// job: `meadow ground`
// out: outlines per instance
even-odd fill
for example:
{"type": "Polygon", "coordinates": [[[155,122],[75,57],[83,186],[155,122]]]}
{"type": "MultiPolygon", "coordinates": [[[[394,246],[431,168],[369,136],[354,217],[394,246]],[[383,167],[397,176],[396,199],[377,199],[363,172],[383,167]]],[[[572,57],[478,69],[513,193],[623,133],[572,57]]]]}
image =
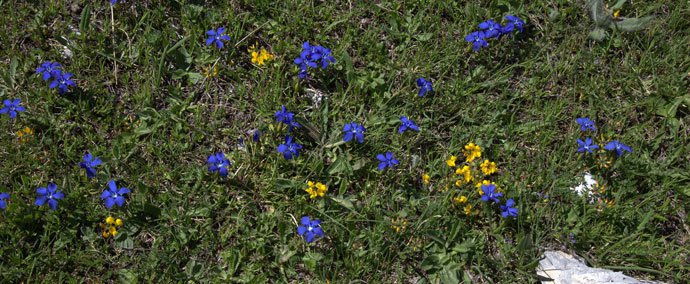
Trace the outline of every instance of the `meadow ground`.
{"type": "Polygon", "coordinates": [[[122,0],[111,7],[110,1],[0,1],[0,99],[19,99],[26,110],[11,120],[9,113],[0,115],[0,190],[10,195],[0,213],[0,282],[213,282],[275,282],[458,283],[538,283],[534,270],[544,249],[562,249],[583,256],[590,265],[622,271],[641,278],[683,283],[690,279],[690,165],[690,2],[673,0],[629,1],[618,11],[620,17],[657,16],[648,28],[631,34],[609,29],[609,36],[599,43],[587,38],[594,24],[583,1],[373,1],[144,1],[122,0]],[[516,15],[526,23],[523,31],[490,40],[476,53],[464,38],[489,18],[506,25],[505,15],[516,15]],[[329,48],[335,61],[325,68],[309,68],[308,78],[300,80],[296,63],[305,41],[329,48]],[[35,71],[44,61],[59,62],[75,83],[62,95],[35,71]],[[633,148],[618,159],[613,151],[578,152],[577,139],[591,137],[601,146],[615,139],[633,148]],[[39,189],[53,182],[64,195],[55,209],[35,205],[39,189]],[[302,215],[321,220],[323,235],[308,243],[297,231],[302,215]],[[498,204],[483,201],[474,183],[490,179],[504,195],[498,204]],[[222,151],[230,161],[227,178],[208,170],[207,157],[222,151]],[[353,121],[366,127],[364,143],[343,142],[343,126],[353,121]],[[584,172],[592,172],[599,183],[590,195],[578,196],[569,189],[582,181],[584,172]],[[288,132],[303,148],[289,161],[277,149],[288,132]],[[227,28],[223,49],[206,45],[208,29],[227,28]],[[291,130],[274,118],[283,104],[301,127],[291,130]],[[86,152],[102,160],[92,179],[80,165],[86,152]],[[110,180],[132,191],[123,198],[101,195],[110,180]],[[380,171],[376,155],[390,151],[400,163],[380,171]],[[467,164],[463,151],[469,142],[481,146],[481,157],[467,164]],[[312,199],[306,191],[308,181],[325,183],[328,192],[312,199]],[[432,82],[434,91],[419,98],[416,81],[422,77],[432,82]],[[400,116],[408,116],[421,130],[399,133],[400,116]],[[503,218],[502,208],[508,198],[515,200],[518,216],[503,218]],[[576,118],[592,118],[598,130],[581,132],[576,118]],[[486,158],[496,163],[498,171],[485,177],[479,166],[486,158]],[[266,49],[265,62],[252,61],[251,46],[266,49]],[[122,226],[104,224],[108,215],[122,220],[122,226]],[[103,200],[125,201],[107,210],[103,200]],[[447,163],[451,155],[458,157],[454,168],[447,163]],[[466,182],[463,165],[471,171],[466,182]]]}

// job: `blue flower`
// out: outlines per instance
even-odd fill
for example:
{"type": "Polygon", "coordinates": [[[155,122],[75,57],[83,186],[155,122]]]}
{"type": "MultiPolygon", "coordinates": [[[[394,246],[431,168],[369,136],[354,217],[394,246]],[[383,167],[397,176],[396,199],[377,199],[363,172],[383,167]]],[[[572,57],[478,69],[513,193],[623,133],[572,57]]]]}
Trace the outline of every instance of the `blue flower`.
{"type": "Polygon", "coordinates": [[[418,92],[418,97],[422,97],[428,92],[432,94],[434,93],[433,87],[431,82],[422,77],[423,78],[418,78],[416,81],[418,87],[420,87],[419,94],[418,92]]]}
{"type": "Polygon", "coordinates": [[[293,141],[293,137],[289,136],[285,136],[285,143],[278,146],[277,149],[278,152],[283,154],[284,158],[287,160],[291,160],[294,156],[295,158],[299,156],[299,151],[302,147],[301,145],[294,142],[293,141]]]}
{"type": "Polygon", "coordinates": [[[308,68],[319,68],[319,62],[322,69],[326,69],[330,63],[334,63],[335,60],[331,53],[331,50],[322,46],[318,45],[312,45],[307,41],[302,44],[302,51],[299,56],[292,61],[299,66],[300,70],[299,75],[300,80],[308,76],[308,68]]]}
{"type": "Polygon", "coordinates": [[[294,116],[295,114],[286,110],[285,106],[283,104],[282,109],[275,113],[275,115],[276,121],[281,122],[288,125],[289,127],[289,131],[293,131],[294,128],[298,128],[302,126],[294,120],[294,116]]]}
{"type": "Polygon", "coordinates": [[[38,74],[42,74],[42,77],[45,82],[51,78],[56,78],[59,76],[61,69],[61,64],[57,62],[45,61],[47,62],[42,63],[36,70],[37,75],[38,74]]]}
{"type": "Polygon", "coordinates": [[[503,194],[499,192],[496,192],[496,188],[494,184],[493,183],[486,185],[482,184],[481,189],[483,193],[480,199],[484,202],[492,201],[496,203],[498,203],[501,201],[497,198],[503,196],[503,194]]]}
{"type": "Polygon", "coordinates": [[[222,41],[227,41],[231,39],[228,35],[224,35],[225,31],[225,27],[221,27],[216,30],[211,29],[205,33],[208,37],[206,41],[206,45],[210,45],[215,43],[215,45],[218,49],[222,49],[224,45],[222,41]]]}
{"type": "Polygon", "coordinates": [[[70,78],[74,75],[72,73],[66,72],[62,72],[56,71],[55,73],[54,71],[55,79],[49,86],[50,89],[58,88],[59,93],[62,94],[68,92],[68,86],[76,86],[75,82],[70,78]]]}
{"type": "Polygon", "coordinates": [[[605,149],[610,151],[615,150],[617,154],[619,157],[623,155],[624,151],[631,152],[632,152],[632,149],[628,146],[622,143],[617,140],[613,140],[605,145],[604,148],[605,149]]]}
{"type": "Polygon", "coordinates": [[[10,194],[6,193],[2,192],[4,193],[0,193],[0,209],[6,209],[6,202],[5,200],[10,198],[10,194]]]}
{"type": "Polygon", "coordinates": [[[599,148],[599,146],[595,144],[592,144],[593,142],[591,138],[586,138],[585,141],[583,141],[579,139],[577,139],[577,142],[579,145],[580,146],[577,152],[582,153],[586,151],[589,153],[593,153],[593,150],[595,150],[599,148]]]}
{"type": "Polygon", "coordinates": [[[419,128],[418,127],[413,121],[409,119],[405,116],[401,116],[400,119],[402,124],[401,125],[399,128],[398,132],[401,134],[404,132],[409,129],[412,130],[419,132],[419,128]]]}
{"type": "Polygon", "coordinates": [[[112,206],[116,204],[120,207],[124,205],[125,201],[124,195],[130,193],[130,190],[127,188],[121,187],[123,188],[118,189],[114,180],[110,180],[108,183],[108,189],[105,189],[101,196],[100,195],[101,199],[105,201],[105,205],[109,210],[112,206]]]}
{"type": "Polygon", "coordinates": [[[394,167],[399,164],[399,160],[395,159],[393,153],[389,152],[384,153],[386,154],[379,154],[376,156],[380,163],[379,162],[378,168],[379,170],[383,170],[387,167],[394,167]]]}
{"type": "Polygon", "coordinates": [[[518,212],[518,208],[514,208],[515,204],[514,200],[512,199],[508,199],[505,205],[501,205],[500,208],[502,212],[502,216],[503,218],[507,218],[508,216],[517,217],[518,212]]]}
{"type": "Polygon", "coordinates": [[[297,231],[300,236],[304,236],[307,242],[310,243],[314,240],[316,236],[324,237],[324,233],[320,225],[321,221],[316,219],[312,220],[307,216],[303,216],[300,221],[301,225],[297,227],[297,231]]]}
{"type": "Polygon", "coordinates": [[[364,141],[364,134],[366,130],[363,126],[354,122],[350,122],[352,123],[346,123],[343,128],[344,136],[343,140],[344,142],[348,142],[356,138],[359,143],[363,143],[364,141]]]}
{"type": "Polygon", "coordinates": [[[63,199],[64,195],[62,192],[57,190],[57,185],[53,183],[49,183],[47,187],[42,187],[37,189],[38,196],[35,201],[35,206],[42,206],[47,202],[49,206],[53,211],[56,210],[58,204],[58,200],[63,199]]]}
{"type": "Polygon", "coordinates": [[[262,133],[260,130],[256,129],[251,132],[252,136],[253,143],[254,142],[258,142],[260,141],[260,137],[262,133]]]}
{"type": "Polygon", "coordinates": [[[577,118],[576,121],[581,127],[581,131],[585,131],[589,129],[589,130],[596,131],[595,123],[588,118],[577,118]]]}
{"type": "Polygon", "coordinates": [[[11,101],[7,99],[5,100],[4,101],[4,107],[0,110],[0,114],[4,114],[9,113],[10,118],[13,119],[16,117],[18,112],[24,112],[25,108],[24,107],[20,105],[21,101],[20,99],[15,99],[11,101]]]}
{"type": "Polygon", "coordinates": [[[502,31],[501,25],[492,20],[488,20],[479,24],[479,28],[483,30],[484,32],[484,36],[487,38],[498,37],[501,33],[501,29],[502,31]]]}
{"type": "Polygon", "coordinates": [[[116,4],[118,0],[111,0],[110,3],[112,5],[116,4]]]}
{"type": "Polygon", "coordinates": [[[524,28],[524,23],[523,21],[519,19],[519,17],[512,15],[508,15],[505,17],[507,21],[506,25],[502,28],[501,32],[504,34],[510,33],[516,29],[520,31],[521,32],[523,32],[524,28]]]}
{"type": "Polygon", "coordinates": [[[471,33],[465,37],[465,41],[472,43],[473,50],[476,52],[477,51],[483,47],[487,47],[488,43],[485,39],[485,33],[482,31],[476,31],[471,33]]]}
{"type": "Polygon", "coordinates": [[[230,163],[228,159],[225,157],[224,153],[220,152],[220,153],[213,154],[209,156],[207,160],[209,173],[210,172],[219,172],[222,177],[226,177],[228,174],[228,167],[230,167],[230,163]]]}
{"type": "Polygon", "coordinates": [[[95,177],[96,173],[96,171],[95,167],[99,166],[102,162],[98,157],[94,158],[91,153],[87,152],[83,157],[83,162],[80,163],[80,167],[85,169],[88,177],[91,178],[95,177]]]}

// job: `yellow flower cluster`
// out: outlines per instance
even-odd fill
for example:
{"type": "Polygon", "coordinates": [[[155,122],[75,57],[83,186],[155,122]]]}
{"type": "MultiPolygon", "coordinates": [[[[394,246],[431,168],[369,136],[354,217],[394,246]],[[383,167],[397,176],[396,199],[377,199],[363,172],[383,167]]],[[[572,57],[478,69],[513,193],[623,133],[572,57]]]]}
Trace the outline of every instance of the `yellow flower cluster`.
{"type": "Polygon", "coordinates": [[[408,224],[408,222],[406,219],[402,218],[396,218],[392,223],[391,228],[397,233],[399,233],[404,232],[408,224]]]}
{"type": "Polygon", "coordinates": [[[110,216],[105,219],[105,223],[100,223],[100,227],[102,230],[102,236],[105,238],[111,237],[115,237],[117,234],[117,228],[122,227],[123,223],[122,219],[118,218],[116,219],[111,216],[110,216]]]}
{"type": "Polygon", "coordinates": [[[481,171],[485,174],[483,175],[489,175],[497,172],[497,166],[495,162],[491,162],[488,160],[483,160],[485,161],[480,164],[481,171]]]}
{"type": "Polygon", "coordinates": [[[470,216],[474,211],[474,205],[477,205],[478,199],[469,196],[475,196],[463,191],[463,186],[470,185],[469,187],[474,184],[477,192],[479,196],[483,195],[482,186],[487,185],[495,184],[488,180],[488,176],[498,173],[498,168],[496,163],[486,159],[480,160],[482,149],[480,146],[473,143],[469,143],[463,147],[462,152],[465,158],[465,162],[459,162],[457,157],[452,155],[445,161],[447,166],[454,169],[454,175],[450,175],[451,181],[447,184],[453,184],[452,179],[456,187],[450,195],[455,197],[451,199],[453,204],[460,206],[465,214],[470,216]]]}
{"type": "Polygon", "coordinates": [[[22,129],[18,130],[16,133],[17,138],[20,143],[24,143],[28,141],[34,133],[33,129],[32,129],[27,126],[22,129]]]}
{"type": "Polygon", "coordinates": [[[219,71],[218,66],[214,64],[214,65],[207,67],[201,67],[203,68],[202,73],[203,76],[209,79],[214,77],[218,76],[219,71]]]}
{"type": "Polygon", "coordinates": [[[472,143],[468,143],[464,148],[463,153],[466,157],[466,162],[470,163],[471,162],[475,160],[477,158],[481,157],[481,147],[472,143]]]}
{"type": "Polygon", "coordinates": [[[268,52],[265,48],[261,48],[258,52],[254,44],[248,50],[251,54],[252,60],[251,58],[252,63],[256,64],[256,65],[260,66],[264,65],[266,61],[274,59],[274,55],[268,52]]]}
{"type": "Polygon", "coordinates": [[[308,188],[304,190],[309,194],[311,199],[314,199],[318,197],[324,197],[325,193],[328,191],[327,186],[319,182],[313,183],[315,182],[309,181],[307,182],[308,188]]]}

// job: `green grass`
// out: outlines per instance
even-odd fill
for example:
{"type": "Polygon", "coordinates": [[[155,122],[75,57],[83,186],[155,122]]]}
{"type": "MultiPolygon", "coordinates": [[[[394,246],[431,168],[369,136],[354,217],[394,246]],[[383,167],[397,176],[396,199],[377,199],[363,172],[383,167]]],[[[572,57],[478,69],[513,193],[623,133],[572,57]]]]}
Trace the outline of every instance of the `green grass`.
{"type": "MultiPolygon", "coordinates": [[[[657,20],[647,29],[634,33],[611,32],[610,38],[598,43],[586,38],[593,27],[583,3],[574,1],[452,1],[408,1],[404,4],[375,1],[283,1],[127,1],[115,5],[112,23],[108,1],[0,1],[0,70],[2,99],[20,98],[28,110],[16,119],[0,117],[0,192],[12,193],[7,209],[0,212],[0,279],[6,283],[33,282],[320,282],[347,283],[358,280],[370,283],[429,282],[538,283],[534,270],[544,249],[562,249],[585,257],[592,266],[613,268],[638,277],[681,283],[690,278],[690,231],[686,213],[690,211],[690,45],[690,4],[686,1],[661,0],[626,3],[620,16],[657,15],[657,20]],[[483,147],[482,157],[498,162],[499,174],[491,178],[518,202],[519,217],[507,220],[486,206],[470,218],[450,202],[460,188],[442,191],[450,171],[444,162],[450,154],[459,155],[469,141],[483,147]],[[596,121],[601,133],[630,145],[634,149],[603,173],[614,206],[601,210],[569,191],[593,165],[576,153],[579,130],[574,118],[587,116],[596,121]],[[490,41],[490,46],[475,54],[463,38],[487,18],[500,19],[509,13],[518,15],[529,24],[524,34],[490,41]],[[337,63],[301,82],[293,61],[305,40],[331,48],[337,63]],[[286,132],[274,123],[273,114],[284,104],[307,126],[296,131],[296,138],[304,147],[298,159],[287,161],[275,150],[286,132]],[[45,60],[60,61],[75,77],[79,88],[60,96],[33,72],[45,60]],[[107,211],[99,197],[110,178],[133,190],[125,206],[107,211]],[[36,189],[52,181],[67,195],[55,212],[33,205],[36,189]],[[296,223],[303,214],[322,220],[326,237],[308,245],[296,233],[296,223]],[[206,170],[207,155],[223,151],[231,158],[233,176],[224,179],[206,170]],[[340,144],[343,123],[360,122],[367,128],[365,144],[340,144]],[[225,25],[232,39],[221,51],[204,45],[204,31],[225,25]],[[78,165],[87,150],[105,161],[95,179],[88,179],[78,165]],[[109,214],[126,222],[115,239],[102,239],[98,225],[109,214]],[[256,42],[277,57],[261,68],[252,65],[246,49],[256,42]],[[375,154],[391,150],[401,162],[397,169],[378,172],[375,154]],[[326,199],[310,200],[304,191],[307,180],[324,182],[330,188],[326,199]],[[437,94],[418,99],[415,80],[421,76],[432,80],[437,94]],[[397,135],[398,116],[408,115],[423,131],[397,135]],[[206,80],[200,72],[216,63],[220,76],[206,80]],[[28,125],[35,133],[21,144],[15,133],[28,125]],[[397,219],[408,221],[406,230],[396,233],[391,224],[397,219]],[[260,143],[251,143],[251,129],[264,130],[260,143]],[[422,173],[431,174],[431,191],[421,184],[422,173]],[[316,106],[309,97],[320,92],[324,99],[316,106]],[[74,56],[63,59],[63,44],[74,56]],[[237,147],[239,137],[246,140],[246,148],[237,147]],[[546,203],[536,193],[550,194],[546,203]]],[[[477,206],[481,203],[472,186],[463,190],[477,206]]]]}

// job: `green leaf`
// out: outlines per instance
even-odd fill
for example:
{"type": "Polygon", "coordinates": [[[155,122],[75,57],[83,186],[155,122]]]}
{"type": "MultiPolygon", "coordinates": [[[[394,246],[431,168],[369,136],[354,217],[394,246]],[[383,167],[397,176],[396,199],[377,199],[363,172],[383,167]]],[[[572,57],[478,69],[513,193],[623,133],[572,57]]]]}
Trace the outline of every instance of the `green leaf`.
{"type": "Polygon", "coordinates": [[[340,156],[336,157],[335,161],[333,161],[332,165],[329,167],[328,172],[331,175],[342,174],[340,173],[347,175],[352,175],[353,171],[353,168],[348,159],[343,155],[340,156]]]}
{"type": "Polygon", "coordinates": [[[603,0],[590,0],[589,3],[590,15],[592,19],[597,27],[608,27],[610,24],[613,18],[610,12],[606,9],[604,5],[603,0]]]}
{"type": "Polygon", "coordinates": [[[455,284],[460,283],[460,281],[457,276],[458,272],[456,268],[451,268],[454,267],[450,265],[445,267],[444,267],[442,271],[440,273],[440,279],[442,283],[447,284],[455,284]]]}
{"type": "Polygon", "coordinates": [[[636,18],[627,18],[623,20],[611,23],[610,28],[620,30],[626,32],[633,32],[643,30],[651,24],[655,17],[653,16],[646,16],[648,17],[636,18]]]}
{"type": "Polygon", "coordinates": [[[594,40],[597,41],[602,41],[608,36],[608,32],[605,30],[601,28],[596,28],[589,33],[589,38],[594,40]]]}
{"type": "Polygon", "coordinates": [[[82,11],[81,18],[79,26],[80,31],[85,34],[90,28],[89,23],[90,25],[91,12],[92,8],[90,4],[86,4],[82,11]]]}
{"type": "Polygon", "coordinates": [[[352,211],[356,211],[354,209],[354,206],[351,200],[340,197],[338,197],[332,196],[331,199],[342,206],[352,211]]]}
{"type": "Polygon", "coordinates": [[[627,3],[627,0],[619,0],[611,7],[611,11],[612,9],[613,11],[621,9],[623,5],[624,5],[626,1],[627,3]]]}

